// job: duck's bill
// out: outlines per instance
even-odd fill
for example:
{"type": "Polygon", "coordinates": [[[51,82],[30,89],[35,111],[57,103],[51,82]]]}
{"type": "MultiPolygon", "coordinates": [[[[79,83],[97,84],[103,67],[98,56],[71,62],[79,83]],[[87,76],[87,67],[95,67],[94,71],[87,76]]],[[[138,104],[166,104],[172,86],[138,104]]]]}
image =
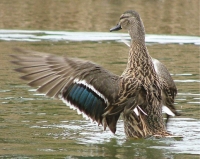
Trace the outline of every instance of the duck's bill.
{"type": "Polygon", "coordinates": [[[118,31],[118,30],[122,29],[121,26],[122,25],[117,24],[116,26],[110,29],[110,32],[114,31],[118,31]]]}

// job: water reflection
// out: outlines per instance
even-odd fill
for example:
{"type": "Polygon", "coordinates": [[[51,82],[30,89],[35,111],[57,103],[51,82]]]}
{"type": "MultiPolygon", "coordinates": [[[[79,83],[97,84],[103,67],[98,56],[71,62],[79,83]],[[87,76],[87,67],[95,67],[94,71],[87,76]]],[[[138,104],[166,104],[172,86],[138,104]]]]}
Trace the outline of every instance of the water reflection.
{"type": "Polygon", "coordinates": [[[63,1],[45,0],[42,1],[38,0],[31,1],[29,0],[24,0],[16,1],[12,3],[6,0],[1,0],[0,8],[2,19],[0,23],[0,28],[21,29],[28,30],[26,29],[43,30],[59,30],[82,31],[101,31],[107,32],[113,25],[117,23],[119,17],[124,11],[132,9],[136,10],[140,13],[145,25],[146,31],[147,33],[156,34],[186,35],[199,35],[199,27],[197,22],[199,21],[199,1],[197,0],[188,1],[188,0],[177,1],[169,0],[150,0],[143,0],[139,1],[135,0],[130,1],[128,0],[121,1],[117,0],[102,0],[101,2],[89,0],[85,1],[81,1],[75,0],[74,1],[68,0],[63,1]]]}
{"type": "MultiPolygon", "coordinates": [[[[179,119],[175,119],[170,122],[169,129],[172,133],[183,133],[184,139],[179,138],[151,139],[142,139],[140,140],[128,139],[124,136],[123,127],[123,121],[120,120],[118,126],[118,130],[116,135],[114,135],[109,131],[102,131],[102,127],[97,127],[97,125],[93,123],[89,123],[86,121],[61,121],[61,124],[55,125],[51,125],[35,126],[31,128],[43,128],[41,129],[48,128],[56,128],[63,129],[63,133],[58,134],[58,133],[54,134],[50,133],[46,134],[58,140],[71,140],[75,142],[80,145],[86,145],[92,148],[91,153],[95,153],[100,155],[104,154],[106,156],[120,158],[124,156],[130,157],[137,156],[150,158],[155,156],[158,158],[162,156],[163,158],[167,156],[172,156],[168,152],[181,153],[185,153],[198,154],[200,148],[197,140],[193,138],[192,132],[187,130],[189,129],[199,134],[200,130],[199,128],[195,127],[200,124],[200,122],[196,120],[188,118],[183,118],[179,119]],[[102,153],[99,148],[104,148],[102,153]],[[91,147],[97,147],[94,149],[91,147]],[[155,150],[156,148],[156,154],[154,150],[155,150]],[[109,153],[106,151],[109,150],[109,153]],[[184,126],[187,125],[187,127],[184,126]]],[[[197,136],[198,140],[199,138],[198,134],[197,136]]]]}
{"type": "Polygon", "coordinates": [[[121,158],[199,158],[200,141],[199,104],[199,73],[197,68],[199,68],[199,36],[199,25],[197,25],[199,18],[198,12],[199,10],[199,0],[187,1],[189,0],[175,1],[170,0],[164,1],[157,0],[151,1],[147,0],[135,1],[137,0],[128,1],[108,0],[96,1],[89,0],[85,1],[36,0],[34,1],[27,0],[13,1],[1,0],[0,5],[0,12],[2,17],[0,23],[1,32],[0,51],[0,111],[0,155],[4,158],[121,158]],[[128,48],[124,44],[119,42],[122,38],[129,39],[128,34],[112,34],[108,32],[111,27],[118,22],[120,14],[129,9],[135,9],[140,13],[146,28],[148,45],[148,49],[152,57],[158,59],[166,65],[175,80],[178,90],[178,94],[176,100],[176,105],[178,109],[182,114],[181,118],[174,118],[170,120],[168,130],[175,134],[184,136],[182,140],[168,139],[164,139],[134,140],[126,138],[123,131],[123,123],[121,119],[118,125],[117,134],[113,135],[110,131],[104,131],[93,123],[86,121],[72,110],[65,106],[62,102],[45,97],[41,94],[36,93],[35,90],[29,87],[22,81],[18,79],[19,75],[11,69],[15,67],[9,63],[10,59],[9,54],[17,54],[11,49],[14,47],[21,47],[26,49],[54,53],[52,54],[76,57],[92,61],[119,75],[126,68],[128,48]],[[75,38],[66,42],[66,37],[75,38]],[[79,41],[86,38],[90,41],[79,41]],[[188,35],[186,36],[177,36],[175,35],[188,35]]]}
{"type": "MultiPolygon", "coordinates": [[[[182,114],[181,118],[174,118],[170,120],[168,129],[174,134],[184,136],[183,140],[166,139],[166,140],[155,139],[149,140],[137,140],[127,139],[124,134],[122,120],[118,125],[117,134],[113,135],[110,131],[103,131],[103,128],[87,121],[64,105],[61,101],[51,99],[46,97],[42,94],[38,94],[35,90],[29,87],[22,81],[18,79],[19,75],[11,70],[15,67],[8,62],[12,60],[6,55],[12,53],[12,47],[18,46],[32,50],[37,50],[45,52],[51,52],[58,55],[66,55],[74,57],[78,57],[98,63],[107,69],[119,75],[126,66],[128,47],[122,43],[110,42],[104,42],[100,43],[94,42],[47,42],[45,41],[32,43],[11,41],[13,42],[1,42],[0,60],[3,67],[0,70],[0,79],[1,90],[0,107],[1,111],[0,124],[0,132],[2,135],[0,146],[5,148],[0,149],[0,154],[12,154],[19,157],[22,153],[24,156],[45,157],[49,155],[55,155],[61,157],[65,157],[70,156],[80,158],[80,156],[118,158],[125,158],[122,156],[132,157],[151,158],[154,156],[164,158],[173,158],[174,154],[185,157],[184,153],[191,154],[199,154],[200,144],[199,116],[199,91],[196,85],[199,84],[198,74],[196,69],[199,65],[198,58],[198,46],[192,45],[178,45],[172,44],[164,45],[156,44],[147,46],[152,56],[163,62],[171,72],[179,90],[176,100],[176,104],[177,108],[182,114]],[[192,63],[188,61],[187,52],[192,52],[192,56],[189,56],[192,63]]],[[[193,158],[197,156],[189,156],[193,158]]]]}

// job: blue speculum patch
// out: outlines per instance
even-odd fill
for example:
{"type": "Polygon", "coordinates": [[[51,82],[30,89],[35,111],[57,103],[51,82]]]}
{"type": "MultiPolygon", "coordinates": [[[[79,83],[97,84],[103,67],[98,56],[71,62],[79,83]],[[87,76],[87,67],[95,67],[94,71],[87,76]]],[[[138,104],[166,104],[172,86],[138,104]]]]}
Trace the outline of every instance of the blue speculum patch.
{"type": "Polygon", "coordinates": [[[83,112],[94,120],[98,121],[100,118],[100,120],[102,119],[102,115],[106,106],[106,104],[104,100],[96,93],[91,89],[85,85],[81,83],[72,83],[68,88],[67,90],[63,92],[63,95],[64,99],[71,103],[71,104],[77,108],[82,112],[83,112]]]}

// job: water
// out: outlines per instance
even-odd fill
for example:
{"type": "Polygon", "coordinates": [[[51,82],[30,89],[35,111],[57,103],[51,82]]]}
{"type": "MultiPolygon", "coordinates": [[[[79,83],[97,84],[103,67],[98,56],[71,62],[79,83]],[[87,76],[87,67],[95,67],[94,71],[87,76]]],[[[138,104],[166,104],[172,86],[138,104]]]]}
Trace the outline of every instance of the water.
{"type": "Polygon", "coordinates": [[[147,45],[151,56],[159,60],[166,65],[173,77],[178,88],[178,93],[175,103],[177,108],[183,115],[171,119],[168,126],[168,130],[176,135],[182,135],[184,138],[156,139],[141,139],[137,140],[126,138],[124,132],[122,119],[118,122],[116,135],[113,135],[109,130],[103,131],[102,127],[88,121],[83,118],[60,101],[48,98],[36,92],[34,88],[27,86],[25,82],[19,79],[20,74],[12,70],[17,67],[8,62],[12,60],[8,55],[17,53],[11,49],[16,47],[62,55],[90,60],[119,75],[125,69],[127,61],[128,48],[123,42],[123,40],[129,40],[128,34],[119,32],[113,33],[106,32],[116,24],[120,14],[124,11],[130,8],[131,2],[122,3],[118,1],[103,1],[99,3],[91,1],[81,2],[77,6],[76,1],[53,1],[49,0],[47,3],[36,0],[34,2],[26,0],[18,2],[12,3],[2,0],[0,3],[0,9],[5,16],[0,23],[0,49],[0,140],[0,156],[3,158],[116,158],[156,158],[160,159],[169,158],[171,159],[176,158],[199,158],[200,152],[200,134],[199,107],[200,103],[199,54],[199,46],[198,27],[195,25],[190,25],[198,18],[196,5],[198,1],[190,1],[178,2],[170,1],[134,2],[134,7],[141,13],[147,32],[147,45]],[[15,14],[7,14],[11,11],[10,7],[15,14]],[[155,7],[159,8],[156,11],[151,9],[155,7]],[[90,5],[88,10],[82,9],[90,5]],[[174,3],[172,8],[170,3],[174,3]],[[92,14],[92,10],[97,11],[92,14]],[[98,19],[96,15],[101,15],[98,19]],[[157,18],[153,13],[156,12],[157,18]],[[187,6],[187,12],[184,11],[187,6]]]}
{"type": "MultiPolygon", "coordinates": [[[[9,41],[22,41],[33,42],[45,40],[50,41],[110,41],[112,40],[122,42],[125,40],[129,40],[130,42],[130,36],[126,33],[111,33],[113,34],[106,32],[76,32],[56,31],[44,31],[36,30],[38,31],[32,30],[28,30],[30,31],[24,30],[0,30],[0,40],[9,41]]],[[[146,37],[146,42],[149,43],[153,43],[168,44],[172,43],[177,44],[191,44],[200,45],[200,37],[196,36],[182,36],[162,35],[151,35],[147,34],[146,37]]]]}

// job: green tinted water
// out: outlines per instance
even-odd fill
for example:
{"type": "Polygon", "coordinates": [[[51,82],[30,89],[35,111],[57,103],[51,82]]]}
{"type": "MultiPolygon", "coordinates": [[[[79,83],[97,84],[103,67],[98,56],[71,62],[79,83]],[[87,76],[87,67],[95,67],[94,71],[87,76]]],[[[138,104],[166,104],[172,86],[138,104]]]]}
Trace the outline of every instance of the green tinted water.
{"type": "MultiPolygon", "coordinates": [[[[183,136],[183,139],[160,139],[136,140],[125,138],[122,119],[118,123],[116,135],[114,135],[109,131],[103,131],[103,128],[87,121],[60,101],[48,98],[34,91],[33,88],[28,87],[25,82],[17,78],[21,75],[11,70],[16,67],[11,64],[9,54],[15,54],[12,48],[17,46],[31,50],[49,52],[58,55],[65,55],[90,60],[117,74],[121,74],[126,65],[128,52],[128,47],[123,44],[114,41],[80,42],[67,42],[63,41],[57,42],[48,41],[32,42],[0,41],[0,49],[0,131],[0,156],[3,158],[105,158],[156,158],[160,159],[165,158],[199,158],[200,146],[200,137],[199,106],[200,102],[199,83],[199,46],[191,44],[177,45],[179,44],[149,44],[148,47],[151,56],[158,59],[166,65],[174,78],[178,89],[178,94],[176,100],[176,108],[181,111],[182,116],[178,118],[176,117],[170,120],[168,130],[175,134],[183,136]]],[[[197,1],[183,1],[186,3],[170,1],[155,1],[151,2],[147,1],[136,2],[106,1],[86,1],[82,2],[76,1],[48,1],[29,1],[27,0],[10,2],[2,0],[0,6],[3,17],[0,25],[2,29],[31,29],[91,31],[106,31],[116,24],[120,14],[124,11],[131,8],[134,3],[134,8],[141,13],[146,29],[147,33],[156,34],[162,34],[197,35],[198,31],[198,26],[191,25],[196,18],[196,11],[197,1]],[[188,9],[187,14],[183,10],[188,9]],[[14,14],[6,14],[12,12],[14,14]]]]}

